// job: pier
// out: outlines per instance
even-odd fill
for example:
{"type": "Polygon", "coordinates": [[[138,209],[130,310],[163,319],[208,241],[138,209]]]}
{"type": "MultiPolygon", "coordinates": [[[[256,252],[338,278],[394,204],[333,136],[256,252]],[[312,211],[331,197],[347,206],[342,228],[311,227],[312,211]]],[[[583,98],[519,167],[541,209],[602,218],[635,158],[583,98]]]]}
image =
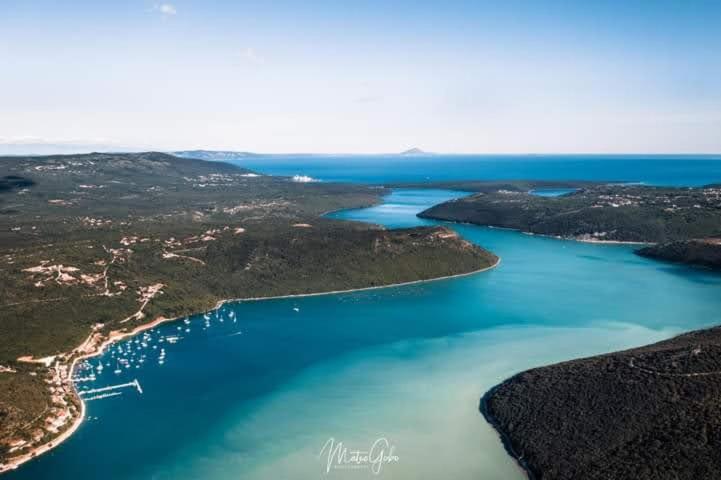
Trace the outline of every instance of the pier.
{"type": "Polygon", "coordinates": [[[111,393],[107,393],[96,395],[89,397],[84,397],[84,400],[87,401],[98,400],[116,396],[122,395],[122,392],[109,392],[111,393]]]}
{"type": "Polygon", "coordinates": [[[102,394],[105,392],[109,392],[120,389],[125,388],[132,387],[136,388],[139,394],[143,393],[142,387],[137,379],[135,379],[131,382],[92,389],[79,392],[79,395],[89,395],[102,394]]]}

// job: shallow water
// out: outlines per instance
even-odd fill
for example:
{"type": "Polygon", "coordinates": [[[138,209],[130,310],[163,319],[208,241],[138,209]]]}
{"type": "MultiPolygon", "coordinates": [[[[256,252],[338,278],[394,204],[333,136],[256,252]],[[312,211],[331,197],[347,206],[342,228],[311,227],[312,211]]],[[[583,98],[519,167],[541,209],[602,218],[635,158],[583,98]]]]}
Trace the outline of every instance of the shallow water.
{"type": "MultiPolygon", "coordinates": [[[[10,479],[240,479],[377,478],[368,469],[327,470],[327,459],[318,455],[330,436],[353,449],[368,449],[373,441],[383,436],[394,446],[398,461],[383,465],[377,477],[399,479],[522,479],[520,473],[478,411],[479,397],[490,387],[514,373],[533,366],[653,342],[683,331],[719,323],[721,275],[655,262],[635,256],[631,247],[595,245],[530,236],[511,231],[464,225],[450,225],[467,238],[499,254],[503,261],[497,269],[471,276],[416,285],[336,295],[229,304],[205,323],[202,315],[156,328],[146,339],[147,348],[132,340],[113,347],[100,359],[106,366],[91,387],[122,383],[137,378],[145,390],[142,396],[132,389],[117,390],[123,395],[87,403],[90,418],[67,443],[6,477],[10,479]],[[113,374],[120,358],[132,358],[119,374],[113,374]],[[158,362],[160,347],[167,351],[162,366],[158,362]],[[169,344],[168,336],[183,337],[169,344]]],[[[337,213],[333,217],[374,222],[396,227],[432,223],[415,217],[416,212],[459,193],[444,191],[397,191],[378,207],[337,213]]]]}

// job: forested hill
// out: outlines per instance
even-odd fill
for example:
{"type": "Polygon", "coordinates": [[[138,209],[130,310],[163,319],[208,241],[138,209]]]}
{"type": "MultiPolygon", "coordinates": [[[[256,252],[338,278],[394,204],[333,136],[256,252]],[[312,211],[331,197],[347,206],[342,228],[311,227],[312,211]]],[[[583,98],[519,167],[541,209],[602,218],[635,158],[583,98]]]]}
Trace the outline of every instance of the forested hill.
{"type": "Polygon", "coordinates": [[[658,479],[692,480],[721,478],[721,384],[721,327],[685,334],[650,346],[533,369],[514,376],[490,391],[481,401],[481,410],[503,436],[508,450],[526,467],[532,478],[545,480],[658,479]]]}
{"type": "Polygon", "coordinates": [[[721,187],[691,188],[668,188],[628,185],[599,184],[583,187],[574,192],[556,197],[546,197],[535,195],[528,191],[498,187],[464,198],[443,203],[420,213],[419,217],[517,229],[526,232],[581,240],[602,241],[648,242],[653,243],[721,236],[721,187]]]}
{"type": "Polygon", "coordinates": [[[648,246],[637,251],[639,255],[651,258],[673,262],[695,265],[721,270],[721,239],[717,238],[711,239],[703,239],[673,242],[665,244],[648,246]]]}

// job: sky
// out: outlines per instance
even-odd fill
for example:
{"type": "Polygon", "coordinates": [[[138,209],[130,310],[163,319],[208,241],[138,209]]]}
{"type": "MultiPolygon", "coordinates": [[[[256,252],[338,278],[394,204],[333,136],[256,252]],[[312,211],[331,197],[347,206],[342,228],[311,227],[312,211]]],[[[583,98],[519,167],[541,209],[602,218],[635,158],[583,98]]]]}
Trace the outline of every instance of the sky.
{"type": "Polygon", "coordinates": [[[611,0],[600,1],[444,0],[287,1],[173,0],[76,1],[0,0],[0,153],[21,153],[78,150],[138,150],[221,149],[273,153],[361,153],[394,152],[417,146],[427,151],[465,153],[720,153],[721,144],[721,1],[611,0]]]}

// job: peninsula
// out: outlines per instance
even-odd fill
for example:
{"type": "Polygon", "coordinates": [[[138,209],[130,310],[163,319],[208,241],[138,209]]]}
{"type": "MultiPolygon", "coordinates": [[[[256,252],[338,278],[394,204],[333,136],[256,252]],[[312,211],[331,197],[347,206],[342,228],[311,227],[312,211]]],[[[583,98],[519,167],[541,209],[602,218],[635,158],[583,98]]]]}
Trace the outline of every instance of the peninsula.
{"type": "Polygon", "coordinates": [[[375,204],[388,189],[323,182],[294,182],[291,178],[267,176],[228,164],[149,153],[0,158],[0,338],[0,471],[14,467],[55,446],[77,428],[85,409],[73,387],[73,365],[77,360],[99,353],[109,342],[137,333],[167,320],[209,310],[223,300],[305,294],[383,286],[466,274],[492,267],[499,261],[494,255],[463,240],[452,231],[441,227],[386,230],[378,226],[325,219],[323,212],[375,204]]]}
{"type": "Polygon", "coordinates": [[[718,401],[721,391],[721,327],[684,334],[649,346],[533,369],[514,376],[489,391],[481,401],[480,410],[500,434],[508,451],[533,479],[566,480],[589,479],[667,479],[688,480],[721,478],[721,406],[718,401]]]}
{"type": "Polygon", "coordinates": [[[700,266],[718,270],[721,269],[721,238],[708,238],[674,242],[658,245],[654,245],[639,249],[636,253],[641,256],[673,262],[700,266]]]}
{"type": "Polygon", "coordinates": [[[721,188],[714,186],[691,188],[652,187],[633,184],[583,183],[570,182],[544,183],[545,187],[576,188],[572,192],[554,197],[535,195],[534,188],[539,188],[537,182],[516,182],[498,183],[467,182],[459,184],[477,193],[468,197],[450,201],[431,207],[418,215],[423,218],[461,222],[514,229],[529,233],[586,241],[660,243],[712,237],[721,235],[721,188]]]}

